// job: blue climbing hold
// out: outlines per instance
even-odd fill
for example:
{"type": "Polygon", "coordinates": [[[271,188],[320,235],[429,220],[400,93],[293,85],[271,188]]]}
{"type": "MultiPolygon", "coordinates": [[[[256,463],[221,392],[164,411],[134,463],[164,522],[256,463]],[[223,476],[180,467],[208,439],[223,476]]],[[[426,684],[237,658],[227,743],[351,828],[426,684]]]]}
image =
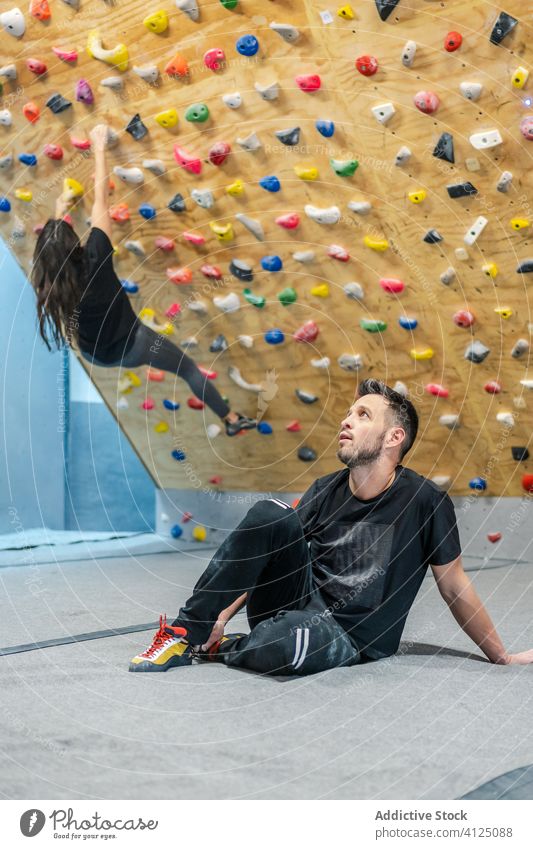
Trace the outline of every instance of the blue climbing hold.
{"type": "Polygon", "coordinates": [[[155,218],[157,214],[155,207],[152,204],[144,203],[139,206],[139,212],[141,216],[148,220],[155,218]]]}
{"type": "Polygon", "coordinates": [[[283,264],[281,257],[274,255],[266,255],[261,260],[261,265],[264,270],[272,272],[276,272],[282,270],[283,264]]]}
{"type": "Polygon", "coordinates": [[[120,282],[124,290],[129,294],[133,294],[139,291],[139,286],[134,282],[127,279],[121,279],[120,282]]]}
{"type": "Polygon", "coordinates": [[[487,489],[487,483],[485,479],[481,477],[474,477],[469,483],[469,487],[474,490],[482,491],[487,489]]]}
{"type": "Polygon", "coordinates": [[[169,399],[164,399],[163,402],[163,406],[167,409],[173,411],[179,409],[180,405],[180,404],[176,402],[169,399]]]}
{"type": "Polygon", "coordinates": [[[7,197],[0,197],[0,211],[4,212],[8,212],[11,210],[11,206],[10,202],[7,197]]]}
{"type": "Polygon", "coordinates": [[[176,460],[178,461],[182,461],[186,459],[186,456],[184,452],[178,449],[174,449],[171,453],[172,457],[176,460]]]}
{"type": "Polygon", "coordinates": [[[170,533],[172,537],[176,539],[182,536],[183,532],[183,529],[179,526],[181,525],[176,524],[170,529],[170,533]]]}
{"type": "Polygon", "coordinates": [[[321,135],[327,138],[332,137],[335,131],[335,127],[334,122],[329,120],[319,119],[315,123],[316,128],[321,135]]]}
{"type": "Polygon", "coordinates": [[[407,330],[412,330],[416,328],[418,324],[418,320],[414,318],[410,318],[406,316],[400,316],[399,320],[399,325],[403,328],[407,330]]]}
{"type": "Polygon", "coordinates": [[[18,157],[19,161],[24,164],[30,166],[35,166],[38,160],[36,154],[22,153],[18,157]]]}
{"type": "Polygon", "coordinates": [[[236,43],[236,49],[241,55],[248,56],[252,56],[256,54],[259,48],[259,44],[257,38],[251,34],[247,34],[238,39],[236,43]]]}
{"type": "Polygon", "coordinates": [[[264,338],[267,343],[273,345],[281,344],[284,340],[284,334],[281,329],[275,328],[268,331],[264,334],[264,338]]]}
{"type": "Polygon", "coordinates": [[[266,422],[262,421],[257,425],[257,429],[260,433],[265,434],[270,434],[274,431],[273,430],[272,426],[266,422]]]}
{"type": "Polygon", "coordinates": [[[274,193],[280,191],[281,186],[280,180],[274,175],[269,175],[264,177],[259,181],[259,185],[267,191],[274,193]]]}

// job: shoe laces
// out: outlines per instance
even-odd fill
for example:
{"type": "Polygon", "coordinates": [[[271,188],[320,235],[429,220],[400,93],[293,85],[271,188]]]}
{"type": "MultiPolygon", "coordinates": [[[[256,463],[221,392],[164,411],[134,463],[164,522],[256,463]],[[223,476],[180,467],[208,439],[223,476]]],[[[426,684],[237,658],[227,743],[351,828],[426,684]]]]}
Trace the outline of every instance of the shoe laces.
{"type": "Polygon", "coordinates": [[[159,616],[159,629],[156,633],[151,644],[148,649],[141,653],[141,657],[149,658],[157,651],[170,641],[179,639],[174,634],[170,634],[166,629],[167,625],[167,621],[166,614],[159,616]]]}

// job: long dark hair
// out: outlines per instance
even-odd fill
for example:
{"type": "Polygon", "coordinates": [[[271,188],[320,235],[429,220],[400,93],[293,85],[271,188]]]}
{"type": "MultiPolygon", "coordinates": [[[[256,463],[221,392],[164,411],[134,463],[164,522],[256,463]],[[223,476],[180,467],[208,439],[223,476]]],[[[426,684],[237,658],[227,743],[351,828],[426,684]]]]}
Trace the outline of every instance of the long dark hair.
{"type": "Polygon", "coordinates": [[[52,341],[58,349],[66,342],[77,342],[77,333],[80,298],[85,288],[86,269],[84,248],[73,228],[64,219],[48,219],[37,239],[30,276],[31,282],[37,296],[37,312],[40,335],[50,351],[52,341]]]}

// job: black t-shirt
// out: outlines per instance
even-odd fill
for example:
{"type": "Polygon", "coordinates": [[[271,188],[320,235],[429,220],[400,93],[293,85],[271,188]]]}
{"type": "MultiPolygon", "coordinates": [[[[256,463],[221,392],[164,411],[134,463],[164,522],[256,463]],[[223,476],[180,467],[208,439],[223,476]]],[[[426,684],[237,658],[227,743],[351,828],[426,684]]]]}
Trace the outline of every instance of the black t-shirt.
{"type": "Polygon", "coordinates": [[[113,246],[107,234],[100,228],[92,227],[85,246],[85,266],[87,273],[87,283],[79,302],[78,327],[78,340],[80,349],[105,362],[117,360],[132,346],[134,337],[133,329],[138,319],[129,302],[128,297],[113,268],[113,246]]]}
{"type": "Polygon", "coordinates": [[[346,468],[317,479],[303,495],[297,507],[311,555],[314,582],[334,616],[365,656],[375,659],[390,655],[397,651],[407,615],[429,565],[445,565],[459,556],[461,549],[454,507],[450,497],[429,480],[398,463],[394,481],[387,489],[372,499],[362,500],[354,496],[349,487],[349,472],[346,468]]]}

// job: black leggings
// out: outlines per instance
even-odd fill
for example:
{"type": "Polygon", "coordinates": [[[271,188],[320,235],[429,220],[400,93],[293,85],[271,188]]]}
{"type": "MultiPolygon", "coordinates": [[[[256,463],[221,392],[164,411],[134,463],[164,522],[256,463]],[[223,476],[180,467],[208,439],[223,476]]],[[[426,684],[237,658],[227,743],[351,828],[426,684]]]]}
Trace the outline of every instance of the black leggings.
{"type": "Polygon", "coordinates": [[[175,374],[181,378],[188,384],[195,396],[199,398],[221,418],[225,418],[231,410],[211,381],[203,375],[194,361],[183,351],[165,336],[138,322],[134,338],[133,344],[119,360],[109,361],[102,361],[85,352],[81,352],[83,357],[90,363],[98,366],[113,367],[119,366],[132,368],[145,365],[175,374]]]}
{"type": "Polygon", "coordinates": [[[257,502],[219,548],[195,586],[193,593],[172,623],[188,629],[187,639],[193,644],[202,644],[207,640],[220,612],[231,604],[243,593],[247,592],[247,614],[251,631],[249,635],[234,637],[221,644],[219,655],[225,665],[250,669],[264,674],[287,675],[305,675],[340,666],[350,666],[360,661],[360,653],[341,626],[334,619],[318,589],[314,587],[308,547],[297,511],[277,499],[268,499],[257,502]]]}

